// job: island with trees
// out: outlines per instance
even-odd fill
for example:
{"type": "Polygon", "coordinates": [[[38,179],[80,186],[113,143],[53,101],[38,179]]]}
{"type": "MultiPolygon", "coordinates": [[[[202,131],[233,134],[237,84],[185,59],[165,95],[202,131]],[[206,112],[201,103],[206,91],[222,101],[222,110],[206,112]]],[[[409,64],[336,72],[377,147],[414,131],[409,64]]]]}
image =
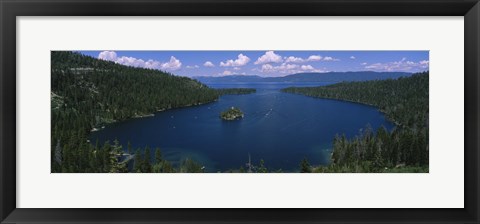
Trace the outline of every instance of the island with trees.
{"type": "Polygon", "coordinates": [[[231,121],[240,119],[244,117],[244,113],[238,108],[234,107],[231,107],[231,108],[225,111],[221,112],[220,117],[222,119],[227,121],[231,121]]]}
{"type": "MultiPolygon", "coordinates": [[[[51,173],[101,173],[140,172],[145,173],[156,172],[160,173],[177,172],[193,173],[206,172],[203,165],[189,158],[184,158],[176,162],[166,160],[162,155],[161,149],[157,147],[151,149],[148,145],[134,148],[129,143],[122,145],[118,140],[99,142],[89,140],[90,132],[99,130],[112,123],[134,118],[147,117],[161,111],[210,103],[218,100],[220,96],[230,94],[249,94],[257,92],[252,88],[214,89],[190,78],[177,76],[164,71],[127,66],[68,51],[51,51],[51,173]]],[[[310,173],[321,172],[428,172],[429,156],[429,122],[428,117],[429,71],[395,79],[345,82],[320,87],[293,87],[282,89],[284,93],[298,94],[318,98],[332,99],[364,104],[376,107],[397,127],[390,131],[382,127],[375,131],[366,124],[366,128],[354,138],[347,138],[341,133],[332,138],[332,151],[329,165],[322,166],[310,164],[307,157],[298,162],[298,172],[310,173]]],[[[223,170],[219,172],[256,172],[261,173],[282,171],[267,168],[268,162],[261,159],[258,165],[253,164],[248,154],[248,164],[237,169],[223,170]]],[[[220,113],[221,120],[231,121],[243,118],[245,114],[238,108],[232,107],[220,113]]],[[[241,164],[231,164],[237,167],[241,164]]]]}
{"type": "MultiPolygon", "coordinates": [[[[51,51],[51,172],[75,173],[120,172],[201,172],[200,165],[190,159],[184,161],[177,167],[173,167],[168,161],[164,160],[151,164],[147,148],[129,149],[127,154],[122,151],[123,147],[118,141],[94,142],[89,142],[88,137],[91,131],[95,131],[111,123],[139,117],[152,116],[153,113],[169,109],[198,105],[216,101],[221,96],[220,92],[190,78],[177,76],[164,71],[127,66],[108,61],[98,59],[78,53],[69,51],[51,51]],[[127,169],[128,161],[135,161],[134,168],[127,169]],[[133,154],[133,159],[125,161],[124,157],[131,158],[133,154]]],[[[221,92],[238,92],[239,90],[230,90],[226,89],[221,92]]]]}

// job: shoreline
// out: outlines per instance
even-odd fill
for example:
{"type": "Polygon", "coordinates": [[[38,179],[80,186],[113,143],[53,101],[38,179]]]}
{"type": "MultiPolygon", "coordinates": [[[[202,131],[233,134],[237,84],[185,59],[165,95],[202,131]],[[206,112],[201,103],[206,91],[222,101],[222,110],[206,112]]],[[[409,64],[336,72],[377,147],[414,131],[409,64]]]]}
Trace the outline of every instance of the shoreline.
{"type": "Polygon", "coordinates": [[[88,134],[90,135],[91,134],[94,132],[96,132],[105,129],[106,126],[116,123],[136,119],[150,117],[154,117],[158,113],[169,110],[180,109],[190,107],[200,106],[205,105],[211,103],[217,102],[221,96],[220,95],[217,99],[213,100],[214,101],[200,103],[192,104],[187,105],[173,108],[163,108],[155,111],[155,112],[148,114],[142,114],[138,115],[138,114],[132,117],[127,118],[123,120],[113,120],[110,122],[103,123],[101,127],[97,126],[93,127],[88,134]]]}
{"type": "MultiPolygon", "coordinates": [[[[203,102],[191,104],[186,105],[173,108],[162,108],[157,110],[152,113],[144,114],[136,114],[135,116],[127,118],[123,120],[112,120],[111,122],[107,122],[103,124],[102,123],[102,127],[98,127],[98,126],[92,128],[89,133],[90,134],[93,132],[99,131],[105,128],[106,125],[110,125],[119,122],[127,121],[128,120],[141,118],[152,117],[156,116],[157,113],[169,110],[187,108],[187,107],[191,107],[200,106],[216,102],[220,99],[220,97],[227,95],[246,95],[256,93],[254,92],[250,93],[238,94],[219,94],[219,96],[215,99],[211,101],[207,102],[203,102]]],[[[211,88],[214,89],[216,88],[211,88]]]]}
{"type": "Polygon", "coordinates": [[[384,110],[380,108],[375,105],[367,103],[355,101],[344,99],[335,98],[323,97],[319,97],[307,95],[299,93],[287,92],[282,91],[282,92],[291,94],[300,95],[317,99],[322,99],[333,100],[351,103],[359,104],[367,106],[373,107],[378,111],[382,113],[389,122],[391,122],[397,126],[402,127],[400,128],[405,128],[405,126],[399,122],[391,118],[384,110]]]}

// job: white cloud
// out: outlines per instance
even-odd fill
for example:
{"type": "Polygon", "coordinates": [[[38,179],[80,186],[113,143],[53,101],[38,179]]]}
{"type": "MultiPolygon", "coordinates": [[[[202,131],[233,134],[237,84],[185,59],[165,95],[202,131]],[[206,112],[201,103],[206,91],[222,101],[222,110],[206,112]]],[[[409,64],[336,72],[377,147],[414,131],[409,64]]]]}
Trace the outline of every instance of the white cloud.
{"type": "Polygon", "coordinates": [[[272,74],[281,74],[285,75],[290,74],[305,72],[325,72],[324,70],[315,68],[311,65],[302,65],[300,66],[296,64],[281,63],[283,64],[276,66],[274,66],[270,64],[263,64],[260,69],[254,69],[254,71],[259,71],[263,73],[272,74]]]}
{"type": "Polygon", "coordinates": [[[312,61],[310,62],[317,61],[340,61],[339,59],[328,56],[323,57],[319,55],[312,55],[308,57],[306,61],[312,61]]]}
{"type": "Polygon", "coordinates": [[[191,69],[195,69],[200,67],[198,65],[194,65],[192,66],[186,66],[186,68],[191,69]]]}
{"type": "Polygon", "coordinates": [[[145,61],[142,59],[136,59],[138,58],[124,56],[120,57],[117,56],[116,52],[112,51],[104,51],[99,53],[98,58],[104,60],[112,61],[119,64],[135,67],[154,69],[161,70],[169,70],[171,71],[180,69],[182,64],[182,63],[172,55],[169,62],[162,63],[162,62],[150,59],[150,60],[145,61]]]}
{"type": "Polygon", "coordinates": [[[419,62],[419,64],[425,67],[428,67],[429,65],[429,60],[423,60],[419,62]]]}
{"type": "Polygon", "coordinates": [[[162,63],[158,61],[152,60],[151,59],[145,62],[146,63],[142,65],[142,59],[138,59],[137,58],[136,67],[141,67],[153,69],[162,69],[162,63]]]}
{"type": "Polygon", "coordinates": [[[210,61],[206,61],[203,65],[206,67],[215,67],[215,65],[210,61]]]}
{"type": "Polygon", "coordinates": [[[226,75],[230,75],[233,73],[230,71],[226,70],[221,74],[226,75]]]}
{"type": "Polygon", "coordinates": [[[262,72],[266,73],[277,72],[282,73],[286,73],[290,70],[292,70],[298,68],[298,65],[292,64],[290,64],[284,63],[278,66],[273,66],[270,64],[266,64],[262,65],[261,70],[262,72]]]}
{"type": "Polygon", "coordinates": [[[162,64],[161,67],[162,68],[168,70],[177,70],[181,68],[182,63],[177,59],[173,56],[171,56],[170,61],[162,64]]]}
{"type": "MultiPolygon", "coordinates": [[[[131,57],[121,56],[123,57],[118,57],[110,61],[113,61],[119,64],[136,67],[148,68],[146,63],[144,60],[131,57]]],[[[148,65],[151,66],[155,63],[150,61],[148,65]]]]}
{"type": "Polygon", "coordinates": [[[102,51],[104,52],[100,52],[98,56],[99,59],[110,61],[115,61],[117,57],[117,56],[116,52],[112,51],[102,51]]]}
{"type": "Polygon", "coordinates": [[[362,65],[367,65],[369,63],[364,62],[362,63],[360,64],[362,65]]]}
{"type": "Polygon", "coordinates": [[[318,55],[312,55],[308,57],[307,61],[318,61],[322,60],[322,56],[318,55]]]}
{"type": "Polygon", "coordinates": [[[239,54],[237,59],[235,60],[233,60],[231,59],[224,62],[220,62],[220,66],[224,67],[235,66],[233,67],[243,66],[247,64],[250,60],[251,59],[242,54],[239,54]]]}
{"type": "Polygon", "coordinates": [[[325,61],[339,61],[339,59],[331,57],[327,57],[329,56],[325,57],[322,59],[325,61]]]}
{"type": "MultiPolygon", "coordinates": [[[[267,51],[265,54],[258,58],[258,60],[253,64],[282,63],[280,62],[288,63],[295,63],[299,64],[307,62],[326,61],[340,61],[339,59],[328,56],[322,57],[324,56],[316,55],[311,55],[307,58],[295,57],[296,56],[283,57],[283,58],[279,55],[274,53],[274,51],[267,51]]],[[[352,56],[349,58],[356,59],[354,58],[356,57],[352,56]]]]}
{"type": "Polygon", "coordinates": [[[357,58],[354,56],[350,56],[350,59],[355,60],[357,58]]]}
{"type": "Polygon", "coordinates": [[[365,65],[365,69],[369,70],[378,71],[388,71],[415,72],[424,71],[429,69],[429,61],[427,60],[423,60],[418,62],[410,61],[409,61],[405,58],[403,58],[399,61],[390,62],[382,63],[376,63],[368,65],[365,64],[367,63],[362,63],[362,65],[365,65]]]}
{"type": "Polygon", "coordinates": [[[264,72],[269,72],[274,71],[274,66],[273,66],[269,64],[264,64],[263,66],[262,64],[261,71],[264,72]]]}
{"type": "Polygon", "coordinates": [[[235,67],[232,69],[237,70],[241,70],[241,68],[239,67],[235,67]]]}
{"type": "Polygon", "coordinates": [[[265,54],[258,58],[256,62],[253,64],[258,64],[275,63],[279,63],[283,61],[281,56],[277,54],[276,55],[274,51],[266,51],[265,54]]]}
{"type": "Polygon", "coordinates": [[[283,59],[285,59],[285,63],[301,63],[305,62],[305,59],[298,57],[290,56],[287,58],[287,57],[283,59]]]}
{"type": "Polygon", "coordinates": [[[315,70],[313,66],[309,65],[302,65],[301,68],[303,70],[315,70]]]}

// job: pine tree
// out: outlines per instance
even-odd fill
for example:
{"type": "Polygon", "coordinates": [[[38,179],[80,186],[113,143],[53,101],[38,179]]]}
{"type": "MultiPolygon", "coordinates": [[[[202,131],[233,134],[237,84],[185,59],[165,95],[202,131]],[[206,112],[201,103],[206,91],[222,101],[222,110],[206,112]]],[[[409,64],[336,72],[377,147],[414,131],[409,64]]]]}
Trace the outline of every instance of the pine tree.
{"type": "MultiPolygon", "coordinates": [[[[203,84],[190,78],[173,76],[172,74],[157,70],[131,67],[122,65],[73,52],[61,51],[51,51],[51,121],[52,131],[51,162],[52,172],[110,172],[110,152],[106,152],[103,147],[91,147],[85,144],[90,131],[106,124],[124,120],[140,115],[150,114],[161,109],[167,109],[209,102],[218,99],[220,92],[210,88],[203,84]],[[57,140],[61,139],[59,148],[57,140]],[[57,163],[61,159],[61,165],[57,163]]],[[[129,143],[127,151],[132,155],[132,149],[129,143]]],[[[114,147],[114,151],[120,155],[118,148],[114,147]]]]}
{"type": "Polygon", "coordinates": [[[60,145],[60,139],[59,141],[58,139],[57,144],[55,148],[55,162],[59,165],[61,166],[62,164],[62,149],[60,145]]]}
{"type": "Polygon", "coordinates": [[[151,160],[150,147],[148,146],[147,145],[144,151],[144,161],[142,167],[142,172],[146,173],[150,173],[151,171],[151,160]]]}
{"type": "Polygon", "coordinates": [[[155,163],[158,164],[162,161],[162,157],[160,148],[157,147],[155,150],[155,163]]]}
{"type": "Polygon", "coordinates": [[[260,161],[260,164],[258,168],[258,173],[268,173],[268,169],[266,168],[264,164],[264,160],[262,158],[260,161]]]}
{"type": "Polygon", "coordinates": [[[132,146],[130,142],[128,142],[127,147],[128,154],[132,154],[132,146]]]}
{"type": "Polygon", "coordinates": [[[106,141],[101,151],[102,153],[102,159],[103,167],[102,172],[110,172],[112,164],[112,149],[110,143],[109,145],[109,141],[106,141]]]}
{"type": "Polygon", "coordinates": [[[204,172],[204,168],[203,166],[188,158],[187,158],[181,162],[180,171],[182,173],[200,173],[204,172]]]}
{"type": "Polygon", "coordinates": [[[112,151],[116,154],[122,154],[122,145],[120,145],[119,141],[116,139],[115,138],[113,147],[112,151]]]}
{"type": "Polygon", "coordinates": [[[136,172],[142,172],[142,165],[144,162],[143,158],[142,157],[140,149],[137,149],[135,153],[134,162],[134,166],[133,171],[136,172]]]}
{"type": "Polygon", "coordinates": [[[301,171],[299,172],[304,173],[310,173],[312,172],[312,168],[307,159],[305,157],[301,162],[301,171]]]}

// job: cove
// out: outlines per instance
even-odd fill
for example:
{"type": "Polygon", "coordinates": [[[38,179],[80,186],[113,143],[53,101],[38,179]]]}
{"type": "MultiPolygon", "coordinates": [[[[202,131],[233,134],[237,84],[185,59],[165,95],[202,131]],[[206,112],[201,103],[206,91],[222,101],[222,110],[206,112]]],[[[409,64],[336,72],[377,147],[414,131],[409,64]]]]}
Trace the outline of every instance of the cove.
{"type": "Polygon", "coordinates": [[[347,138],[352,138],[368,125],[375,130],[383,125],[390,131],[394,126],[377,108],[365,105],[335,100],[312,98],[306,96],[284,93],[280,89],[292,86],[302,87],[327,85],[333,83],[246,83],[226,84],[217,83],[208,85],[213,88],[254,88],[258,91],[252,94],[244,95],[223,95],[217,101],[203,105],[169,110],[155,113],[153,117],[136,118],[108,125],[104,129],[91,133],[90,138],[91,143],[118,139],[125,149],[129,141],[134,150],[139,147],[143,149],[147,145],[152,149],[159,147],[164,158],[170,161],[175,165],[182,159],[191,158],[205,166],[206,172],[224,172],[230,169],[237,169],[246,164],[250,155],[252,162],[257,166],[262,158],[270,171],[282,170],[282,172],[298,172],[301,159],[307,158],[312,165],[325,165],[329,163],[333,139],[336,134],[345,134],[347,138]],[[224,121],[218,117],[221,112],[232,107],[239,107],[245,115],[243,119],[234,121],[224,121]]]}

